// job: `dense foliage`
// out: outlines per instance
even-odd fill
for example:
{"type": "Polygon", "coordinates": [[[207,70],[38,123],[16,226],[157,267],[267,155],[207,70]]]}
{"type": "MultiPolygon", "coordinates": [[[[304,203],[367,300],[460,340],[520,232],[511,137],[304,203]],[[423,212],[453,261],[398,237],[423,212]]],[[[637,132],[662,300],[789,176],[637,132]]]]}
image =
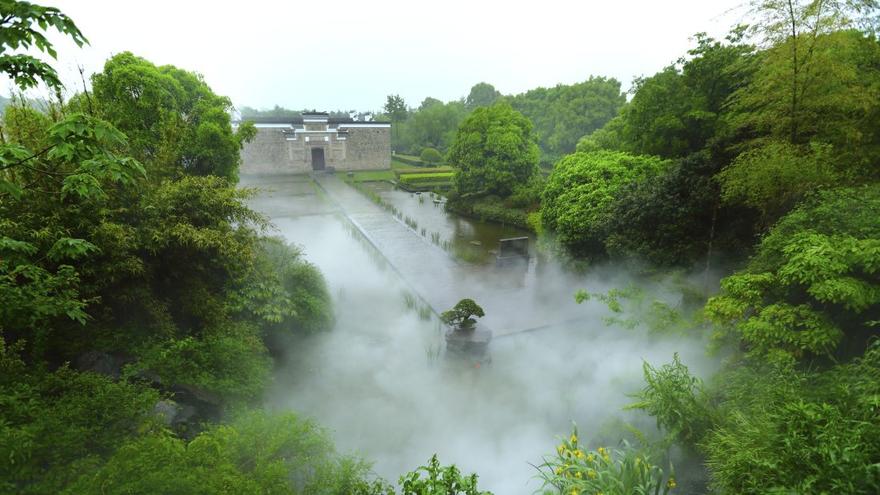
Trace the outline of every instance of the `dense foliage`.
{"type": "Polygon", "coordinates": [[[581,152],[569,155],[557,163],[548,179],[542,195],[541,218],[544,226],[556,232],[561,243],[580,255],[587,256],[602,255],[605,238],[605,224],[609,221],[612,203],[618,191],[627,184],[643,180],[646,176],[660,173],[666,166],[665,162],[655,157],[631,155],[623,152],[605,151],[581,152]]]}
{"type": "Polygon", "coordinates": [[[673,473],[666,473],[652,461],[650,453],[632,447],[625,443],[621,448],[598,447],[590,450],[578,436],[578,431],[575,427],[569,438],[565,439],[557,446],[556,455],[550,458],[545,458],[544,463],[538,468],[545,487],[551,487],[563,494],[578,493],[601,493],[611,495],[649,494],[666,495],[677,486],[673,473]]]}
{"type": "Polygon", "coordinates": [[[771,360],[789,362],[796,359],[835,355],[840,343],[846,337],[847,349],[863,349],[880,317],[880,224],[876,215],[880,208],[880,188],[873,186],[823,191],[810,199],[781,220],[761,242],[754,258],[745,270],[723,280],[721,294],[707,303],[707,314],[726,332],[733,333],[750,351],[771,360]]]}
{"type": "Polygon", "coordinates": [[[504,96],[489,83],[482,82],[473,86],[466,97],[458,101],[445,102],[429,97],[425,98],[416,109],[408,109],[398,95],[389,95],[389,101],[395,105],[385,107],[385,115],[394,122],[397,129],[392,133],[392,146],[395,151],[417,155],[425,148],[435,148],[445,152],[451,145],[458,127],[469,114],[480,107],[488,107],[504,100],[531,121],[537,141],[540,147],[542,164],[550,164],[564,154],[573,152],[578,141],[581,137],[600,128],[616,115],[625,100],[618,81],[601,77],[591,77],[585,81],[570,85],[558,85],[552,88],[537,88],[518,95],[504,96]]]}
{"type": "MultiPolygon", "coordinates": [[[[243,407],[261,395],[270,376],[272,339],[326,329],[330,322],[329,300],[322,276],[292,246],[264,236],[266,221],[245,204],[250,192],[235,188],[241,141],[248,136],[246,126],[234,132],[230,124],[228,99],[216,96],[199,76],[173,67],[157,67],[126,52],[111,59],[94,80],[94,93],[77,95],[67,104],[55,101],[49,114],[29,108],[25,99],[16,99],[4,112],[0,150],[0,352],[0,447],[4,460],[0,469],[0,491],[14,493],[96,493],[108,490],[135,493],[207,493],[274,490],[293,494],[307,486],[336,486],[335,493],[352,493],[348,486],[363,479],[364,464],[333,455],[322,436],[314,437],[314,427],[291,419],[252,413],[244,420],[198,433],[204,422],[220,420],[224,411],[243,407]],[[262,441],[279,449],[247,467],[238,460],[253,457],[262,441]],[[295,482],[286,470],[295,463],[302,474],[295,482]],[[299,458],[290,457],[291,449],[302,451],[299,458]]],[[[55,10],[20,2],[3,2],[3,38],[11,49],[30,46],[26,36],[49,54],[55,53],[39,31],[53,25],[79,42],[84,40],[71,21],[55,10]]],[[[34,65],[31,74],[7,73],[28,86],[32,77],[54,84],[54,73],[49,65],[34,65]]]]}
{"type": "Polygon", "coordinates": [[[532,121],[544,156],[542,162],[550,164],[563,155],[575,151],[576,144],[581,137],[598,129],[615,116],[625,101],[625,96],[621,91],[620,82],[612,78],[591,77],[585,81],[570,85],[558,85],[552,88],[536,88],[525,93],[506,98],[514,109],[519,111],[532,121]]]}
{"type": "Polygon", "coordinates": [[[447,157],[448,161],[455,169],[454,183],[456,192],[460,195],[481,195],[492,194],[504,197],[509,196],[518,185],[528,183],[537,173],[537,165],[539,152],[532,133],[532,126],[529,120],[503,102],[489,107],[480,107],[465,119],[459,127],[447,157]]]}
{"type": "MultiPolygon", "coordinates": [[[[880,442],[877,409],[878,358],[877,327],[880,320],[880,228],[877,178],[877,129],[880,122],[878,43],[871,30],[858,30],[876,22],[877,2],[757,2],[752,2],[752,27],[736,27],[724,43],[697,34],[696,47],[678,62],[655,75],[637,81],[632,100],[602,128],[580,140],[577,152],[557,162],[542,196],[542,224],[576,255],[645,259],[653,264],[709,267],[731,257],[741,269],[721,280],[721,292],[704,304],[702,327],[714,335],[713,347],[726,349],[730,359],[709,383],[695,378],[675,355],[672,363],[658,368],[645,364],[645,386],[633,406],[653,416],[672,441],[704,458],[713,493],[876,493],[880,484],[880,442]],[[597,166],[597,156],[669,160],[640,174],[597,166]]],[[[544,472],[544,479],[555,487],[577,482],[578,460],[554,459],[559,472],[544,472]]]]}
{"type": "Polygon", "coordinates": [[[239,159],[239,151],[244,140],[253,136],[253,127],[243,126],[233,132],[230,123],[231,100],[214,94],[199,75],[171,66],[157,67],[148,61],[126,52],[108,59],[102,72],[93,76],[93,88],[96,112],[129,137],[129,152],[138,160],[153,164],[152,174],[155,178],[178,177],[182,174],[193,175],[214,175],[236,181],[239,159]]]}
{"type": "MultiPolygon", "coordinates": [[[[394,147],[439,162],[443,151],[456,172],[449,207],[545,232],[577,258],[645,259],[653,265],[709,268],[727,256],[737,266],[700,310],[701,326],[727,358],[720,372],[707,382],[693,376],[676,354],[667,366],[644,365],[645,384],[632,407],[653,416],[668,441],[703,459],[711,489],[718,493],[877,493],[880,489],[880,344],[876,338],[880,316],[880,46],[875,35],[877,4],[874,0],[754,1],[750,27],[736,27],[723,42],[698,33],[693,50],[655,75],[637,80],[627,104],[616,79],[600,78],[504,97],[488,83],[476,84],[462,101],[427,99],[414,111],[397,95],[389,95],[384,110],[394,124],[394,147]],[[555,163],[545,183],[537,172],[541,157],[555,163]]],[[[252,406],[269,383],[273,366],[305,336],[331,327],[332,313],[324,279],[295,246],[266,235],[267,221],[247,206],[250,191],[236,188],[240,146],[254,135],[251,125],[231,126],[229,99],[215,94],[200,75],[170,66],[157,66],[128,52],[114,56],[92,80],[92,90],[37,110],[18,97],[5,107],[0,135],[0,462],[0,491],[12,493],[305,493],[394,494],[394,487],[372,477],[366,462],[336,453],[322,428],[293,414],[270,414],[252,406]]],[[[575,431],[538,469],[546,488],[565,493],[672,493],[677,481],[654,450],[586,446],[575,431]]],[[[0,1],[0,69],[20,87],[61,86],[53,67],[25,52],[28,48],[56,57],[46,32],[53,29],[81,46],[87,39],[58,9],[5,0],[0,1]]],[[[447,493],[478,494],[477,480],[434,458],[397,481],[404,494],[447,493]]],[[[467,298],[441,318],[466,327],[484,310],[467,298]]],[[[661,322],[671,331],[690,322],[660,302],[661,322]]],[[[603,295],[578,294],[579,301],[596,296],[620,314],[622,290],[603,295]]],[[[289,117],[295,114],[277,107],[262,116],[289,117]]],[[[410,182],[437,180],[435,172],[410,182]]]]}
{"type": "Polygon", "coordinates": [[[609,255],[617,259],[637,257],[659,266],[686,266],[698,260],[716,261],[725,257],[740,258],[753,247],[756,214],[747,207],[723,203],[720,198],[720,189],[713,177],[718,171],[717,162],[708,151],[701,151],[672,162],[663,173],[647,175],[643,180],[622,185],[613,201],[609,218],[605,225],[606,231],[605,248],[609,255]]]}

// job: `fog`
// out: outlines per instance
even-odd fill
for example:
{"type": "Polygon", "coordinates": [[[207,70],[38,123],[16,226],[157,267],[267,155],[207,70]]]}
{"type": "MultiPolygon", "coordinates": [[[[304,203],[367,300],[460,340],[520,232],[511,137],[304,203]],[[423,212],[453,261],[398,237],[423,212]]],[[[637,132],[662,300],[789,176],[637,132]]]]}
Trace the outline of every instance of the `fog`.
{"type": "MultiPolygon", "coordinates": [[[[657,336],[640,329],[609,327],[603,320],[611,313],[598,301],[577,305],[572,295],[580,287],[595,292],[624,287],[632,281],[623,271],[608,267],[577,276],[547,261],[537,270],[534,262],[528,267],[526,297],[534,301],[530,307],[510,291],[485,301],[504,277],[473,276],[453,288],[440,284],[436,290],[455,290],[450,299],[474,297],[499,328],[519,319],[549,323],[579,319],[544,329],[498,337],[490,344],[491,364],[480,366],[444,358],[442,329],[435,316],[428,319],[405,301],[415,288],[407,273],[396,271],[337,208],[313,193],[307,183],[274,184],[275,193],[264,193],[253,205],[271,217],[280,235],[302,247],[306,258],[320,268],[326,278],[335,305],[336,323],[332,331],[301,341],[292,352],[290,361],[279,371],[267,401],[272,408],[290,409],[312,417],[330,430],[338,448],[373,461],[376,474],[396,483],[398,476],[424,464],[436,452],[444,465],[454,463],[466,473],[475,472],[480,476],[480,488],[500,494],[530,493],[541,486],[534,469],[576,422],[583,439],[596,445],[615,445],[621,434],[621,420],[650,432],[654,420],[639,412],[622,410],[642,386],[642,362],[657,365],[670,362],[675,352],[697,375],[708,375],[716,366],[717,359],[706,354],[703,340],[694,336],[657,336]]],[[[654,292],[651,297],[676,298],[672,293],[654,292]]],[[[414,276],[431,278],[431,273],[414,276]]]]}

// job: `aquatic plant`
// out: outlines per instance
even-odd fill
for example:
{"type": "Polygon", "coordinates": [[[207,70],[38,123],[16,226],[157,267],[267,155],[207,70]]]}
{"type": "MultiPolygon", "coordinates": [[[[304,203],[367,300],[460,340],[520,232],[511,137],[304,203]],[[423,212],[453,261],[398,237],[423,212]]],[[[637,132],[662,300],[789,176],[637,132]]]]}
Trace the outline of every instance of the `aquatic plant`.
{"type": "Polygon", "coordinates": [[[539,476],[544,482],[543,488],[551,487],[563,494],[589,494],[620,495],[643,494],[666,495],[672,492],[677,486],[671,467],[668,477],[662,469],[653,463],[647,453],[631,446],[625,440],[620,448],[599,447],[591,451],[579,443],[577,427],[573,427],[573,433],[558,446],[555,455],[544,459],[544,463],[538,466],[539,476]]]}

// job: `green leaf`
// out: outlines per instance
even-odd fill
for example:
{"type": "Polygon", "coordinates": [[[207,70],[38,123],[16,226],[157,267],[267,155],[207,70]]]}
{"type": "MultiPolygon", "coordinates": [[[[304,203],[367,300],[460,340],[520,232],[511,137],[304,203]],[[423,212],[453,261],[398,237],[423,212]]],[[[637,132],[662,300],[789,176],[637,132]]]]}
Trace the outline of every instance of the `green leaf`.
{"type": "Polygon", "coordinates": [[[50,249],[46,256],[51,260],[57,262],[66,259],[76,260],[92,253],[99,253],[100,249],[93,244],[83,239],[71,238],[64,237],[57,240],[50,249]]]}

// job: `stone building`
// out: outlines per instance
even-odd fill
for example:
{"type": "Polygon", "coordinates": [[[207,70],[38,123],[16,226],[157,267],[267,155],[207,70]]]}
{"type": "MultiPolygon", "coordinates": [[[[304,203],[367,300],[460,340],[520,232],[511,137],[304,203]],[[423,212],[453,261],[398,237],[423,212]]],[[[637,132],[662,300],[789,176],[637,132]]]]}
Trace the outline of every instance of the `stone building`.
{"type": "Polygon", "coordinates": [[[387,122],[360,121],[344,118],[332,118],[326,113],[312,113],[293,119],[263,118],[253,120],[257,130],[256,138],[245,145],[241,153],[242,161],[240,172],[244,174],[268,174],[305,173],[318,170],[333,169],[341,171],[377,169],[389,169],[391,156],[390,139],[391,124],[387,122]]]}

